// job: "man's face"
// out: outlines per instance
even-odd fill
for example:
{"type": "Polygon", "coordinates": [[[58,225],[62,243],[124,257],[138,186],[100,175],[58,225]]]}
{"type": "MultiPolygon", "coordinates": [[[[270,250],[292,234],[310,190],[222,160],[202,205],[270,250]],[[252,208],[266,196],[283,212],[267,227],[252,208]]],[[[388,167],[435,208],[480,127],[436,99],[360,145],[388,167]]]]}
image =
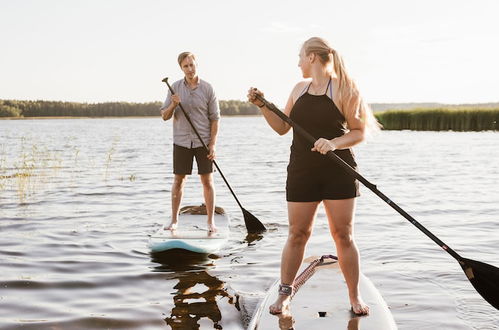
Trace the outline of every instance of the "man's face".
{"type": "Polygon", "coordinates": [[[196,76],[196,72],[197,66],[196,62],[192,57],[188,56],[181,63],[181,68],[184,73],[185,77],[189,78],[187,79],[192,79],[196,76]]]}

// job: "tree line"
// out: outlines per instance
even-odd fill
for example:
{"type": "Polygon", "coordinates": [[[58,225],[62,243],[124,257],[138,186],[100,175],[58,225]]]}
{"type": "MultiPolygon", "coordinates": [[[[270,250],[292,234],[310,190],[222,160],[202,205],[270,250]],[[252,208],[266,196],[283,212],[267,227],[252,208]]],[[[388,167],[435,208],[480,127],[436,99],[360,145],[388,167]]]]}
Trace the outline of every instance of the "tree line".
{"type": "MultiPolygon", "coordinates": [[[[376,117],[385,130],[420,130],[437,131],[442,130],[465,131],[499,130],[499,107],[461,107],[454,106],[442,108],[436,107],[414,109],[395,109],[375,113],[376,117]]],[[[160,102],[137,103],[121,102],[91,103],[62,102],[58,101],[32,101],[10,100],[0,100],[0,117],[108,117],[131,116],[159,116],[159,109],[163,103],[160,102]]],[[[237,100],[219,101],[221,116],[255,115],[261,114],[259,109],[253,104],[237,100]]]]}
{"type": "Polygon", "coordinates": [[[499,108],[459,108],[455,109],[449,108],[431,108],[429,109],[395,110],[375,113],[376,117],[386,130],[407,130],[430,131],[483,131],[487,130],[494,131],[499,131],[499,108]]]}
{"type": "MultiPolygon", "coordinates": [[[[54,101],[46,101],[0,100],[0,117],[108,117],[131,116],[159,116],[159,109],[163,103],[160,102],[137,103],[123,102],[85,103],[54,101]]],[[[226,101],[219,101],[221,115],[227,116],[248,115],[256,115],[260,113],[258,108],[250,103],[237,100],[230,100],[226,101]]]]}

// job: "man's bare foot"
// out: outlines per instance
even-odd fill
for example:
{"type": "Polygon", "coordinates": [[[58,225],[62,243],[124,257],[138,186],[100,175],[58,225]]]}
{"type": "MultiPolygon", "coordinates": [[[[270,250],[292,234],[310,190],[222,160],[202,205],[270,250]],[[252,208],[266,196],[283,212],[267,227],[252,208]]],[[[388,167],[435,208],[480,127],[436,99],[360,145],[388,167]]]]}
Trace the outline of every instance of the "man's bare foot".
{"type": "Polygon", "coordinates": [[[164,230],[169,230],[173,231],[177,229],[178,223],[176,222],[171,222],[170,225],[164,227],[164,230]]]}
{"type": "Polygon", "coordinates": [[[351,308],[352,312],[356,315],[368,315],[369,313],[369,306],[366,304],[364,302],[361,298],[356,298],[358,299],[352,299],[350,302],[352,307],[351,308]]]}
{"type": "Polygon", "coordinates": [[[208,232],[213,233],[217,232],[217,228],[214,223],[208,223],[208,232]]]}
{"type": "Polygon", "coordinates": [[[276,302],[269,307],[269,312],[272,314],[280,314],[289,310],[289,306],[291,298],[290,296],[280,295],[278,295],[276,302]]]}

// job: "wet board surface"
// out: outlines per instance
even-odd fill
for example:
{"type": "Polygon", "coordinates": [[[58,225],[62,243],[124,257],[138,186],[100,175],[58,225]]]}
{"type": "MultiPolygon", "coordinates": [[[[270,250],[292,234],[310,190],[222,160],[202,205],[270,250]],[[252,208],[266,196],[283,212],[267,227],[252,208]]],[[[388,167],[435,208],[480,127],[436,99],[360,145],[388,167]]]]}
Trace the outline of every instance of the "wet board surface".
{"type": "MultiPolygon", "coordinates": [[[[347,287],[338,263],[328,259],[329,262],[317,267],[315,272],[293,297],[289,313],[275,315],[269,314],[269,306],[276,300],[277,296],[279,281],[275,282],[269,290],[267,295],[259,305],[248,328],[261,330],[272,329],[316,329],[377,330],[393,330],[397,329],[394,319],[383,298],[369,279],[362,274],[360,280],[360,291],[363,298],[370,308],[370,314],[366,316],[355,316],[350,309],[347,287]]],[[[306,259],[302,265],[299,274],[312,261],[318,257],[312,257],[306,259]]]]}
{"type": "Polygon", "coordinates": [[[199,253],[215,253],[219,251],[228,240],[230,232],[229,223],[229,218],[227,214],[215,214],[214,218],[217,232],[213,233],[208,232],[207,227],[207,215],[203,214],[191,214],[185,213],[178,216],[178,225],[177,229],[173,231],[169,230],[164,230],[163,226],[150,237],[149,244],[150,251],[154,253],[166,251],[174,249],[181,249],[199,253]]]}

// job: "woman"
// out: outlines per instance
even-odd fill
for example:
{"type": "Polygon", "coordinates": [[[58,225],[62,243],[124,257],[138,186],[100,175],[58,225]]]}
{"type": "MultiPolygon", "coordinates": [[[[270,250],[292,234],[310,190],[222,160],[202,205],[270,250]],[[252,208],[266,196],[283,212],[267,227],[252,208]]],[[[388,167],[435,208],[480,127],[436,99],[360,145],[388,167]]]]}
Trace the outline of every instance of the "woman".
{"type": "MultiPolygon", "coordinates": [[[[315,215],[319,204],[323,203],[328,219],[331,234],[336,245],[339,262],[347,284],[352,311],[359,315],[369,314],[369,307],[363,302],[359,290],[359,253],[353,238],[353,218],[355,206],[355,197],[359,196],[359,183],[337,165],[323,155],[332,150],[355,169],[356,164],[350,148],[363,140],[369,128],[377,129],[378,125],[371,111],[362,100],[355,84],[347,74],[340,56],[324,39],[314,37],[304,42],[299,55],[299,65],[304,78],[312,78],[298,83],[293,89],[283,112],[300,126],[314,136],[319,138],[312,146],[307,140],[294,132],[286,186],[286,195],[288,204],[289,235],[282,253],[281,268],[281,282],[278,299],[270,308],[271,314],[277,314],[288,308],[293,290],[293,281],[302,262],[306,244],[311,234],[315,215]]],[[[291,127],[268,109],[255,97],[263,93],[252,87],[248,93],[249,101],[260,107],[267,122],[280,135],[286,134],[291,127]]]]}

